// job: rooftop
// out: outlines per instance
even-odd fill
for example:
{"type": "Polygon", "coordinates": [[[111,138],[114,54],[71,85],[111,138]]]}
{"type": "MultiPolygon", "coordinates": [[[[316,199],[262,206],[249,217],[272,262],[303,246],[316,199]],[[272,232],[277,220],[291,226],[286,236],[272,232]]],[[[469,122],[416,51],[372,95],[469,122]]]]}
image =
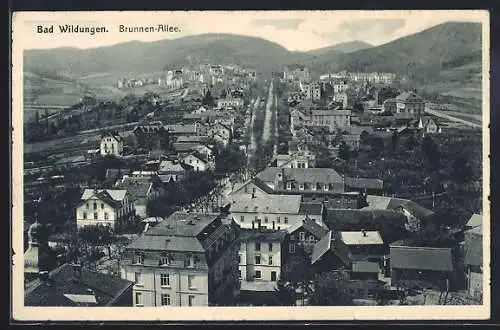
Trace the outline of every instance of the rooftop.
{"type": "Polygon", "coordinates": [[[413,247],[407,246],[395,246],[391,245],[390,248],[391,268],[439,271],[453,271],[452,252],[450,248],[413,247]]]}
{"type": "Polygon", "coordinates": [[[259,212],[279,214],[298,214],[299,212],[302,198],[301,195],[268,195],[261,197],[258,196],[254,198],[246,195],[236,195],[232,197],[233,201],[230,208],[230,212],[243,212],[247,213],[259,212]]]}
{"type": "Polygon", "coordinates": [[[74,273],[73,266],[69,264],[64,264],[49,273],[48,280],[43,280],[38,279],[29,283],[25,291],[24,305],[29,306],[109,306],[129,288],[133,285],[133,282],[94,271],[84,268],[81,269],[81,277],[75,278],[74,273]]]}
{"type": "Polygon", "coordinates": [[[352,272],[363,273],[378,273],[379,271],[379,265],[377,262],[359,261],[353,261],[352,268],[352,272]]]}
{"type": "Polygon", "coordinates": [[[274,242],[278,241],[280,242],[284,240],[288,232],[284,230],[279,230],[263,229],[259,230],[241,229],[239,238],[243,242],[274,242]]]}
{"type": "Polygon", "coordinates": [[[288,233],[292,233],[298,229],[300,228],[304,228],[305,229],[320,239],[324,237],[328,232],[328,230],[318,224],[313,220],[309,218],[307,218],[302,221],[298,221],[288,228],[287,229],[288,233]]]}
{"type": "MultiPolygon", "coordinates": [[[[117,201],[121,201],[125,198],[127,191],[123,189],[98,189],[97,192],[98,193],[105,191],[113,200],[117,201]]],[[[92,189],[85,189],[81,197],[81,200],[87,200],[96,195],[96,192],[92,189]]]]}
{"type": "Polygon", "coordinates": [[[349,253],[343,241],[339,239],[335,236],[331,230],[327,234],[314,245],[313,252],[311,256],[311,264],[316,263],[323,255],[329,251],[331,251],[346,265],[350,265],[350,258],[349,253]]]}
{"type": "Polygon", "coordinates": [[[346,245],[380,245],[384,243],[378,231],[343,231],[339,234],[346,245]]]}

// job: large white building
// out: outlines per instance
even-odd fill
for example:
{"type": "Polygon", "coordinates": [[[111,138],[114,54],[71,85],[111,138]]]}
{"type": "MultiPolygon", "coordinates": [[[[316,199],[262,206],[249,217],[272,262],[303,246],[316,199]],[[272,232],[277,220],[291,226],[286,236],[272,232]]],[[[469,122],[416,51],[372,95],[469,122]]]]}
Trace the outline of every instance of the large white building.
{"type": "Polygon", "coordinates": [[[116,230],[127,224],[131,219],[135,212],[133,203],[129,202],[129,195],[126,190],[118,189],[85,189],[77,206],[76,211],[76,221],[78,227],[101,225],[110,227],[116,230]]]}
{"type": "Polygon", "coordinates": [[[123,141],[122,137],[118,134],[114,132],[105,132],[101,137],[100,148],[100,152],[102,156],[111,155],[118,156],[122,154],[123,150],[123,141]]]}
{"type": "Polygon", "coordinates": [[[122,258],[121,277],[136,282],[133,289],[134,301],[134,306],[158,307],[163,306],[216,306],[233,305],[232,300],[236,294],[238,279],[237,259],[238,247],[236,233],[231,225],[224,223],[220,215],[214,214],[202,214],[175,212],[127,246],[122,258]]]}

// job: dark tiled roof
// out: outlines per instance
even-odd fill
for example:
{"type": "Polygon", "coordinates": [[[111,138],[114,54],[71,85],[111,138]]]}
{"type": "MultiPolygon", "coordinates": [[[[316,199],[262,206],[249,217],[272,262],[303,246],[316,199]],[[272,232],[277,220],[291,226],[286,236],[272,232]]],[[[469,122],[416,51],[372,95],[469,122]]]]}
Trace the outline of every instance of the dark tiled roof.
{"type": "Polygon", "coordinates": [[[292,233],[301,228],[303,228],[312,234],[317,238],[320,239],[324,237],[328,232],[328,230],[318,224],[313,220],[309,218],[305,218],[302,222],[299,221],[287,229],[289,233],[292,233]]]}
{"type": "Polygon", "coordinates": [[[127,191],[129,194],[131,201],[135,201],[135,200],[147,197],[147,194],[152,184],[151,182],[142,182],[130,180],[126,180],[123,182],[121,182],[116,185],[116,188],[128,190],[127,191]]]}
{"type": "Polygon", "coordinates": [[[280,242],[284,240],[288,232],[284,230],[268,230],[270,229],[263,230],[259,230],[241,229],[239,237],[242,242],[253,242],[251,241],[272,242],[278,241],[280,242]]]}
{"type": "Polygon", "coordinates": [[[301,203],[300,206],[299,210],[299,214],[312,215],[321,215],[323,210],[323,204],[321,203],[301,203]]]}
{"type": "Polygon", "coordinates": [[[351,263],[350,256],[347,248],[340,238],[330,230],[322,239],[315,244],[311,258],[311,264],[316,263],[323,255],[329,251],[333,252],[344,264],[344,265],[349,266],[351,263]]]}
{"type": "Polygon", "coordinates": [[[264,182],[274,182],[276,175],[279,169],[276,167],[268,167],[264,169],[264,170],[257,174],[256,178],[257,178],[264,182]]]}
{"type": "Polygon", "coordinates": [[[366,178],[354,178],[346,177],[345,179],[345,183],[347,187],[357,189],[377,189],[382,190],[383,188],[383,180],[378,179],[366,178]]]}
{"type": "Polygon", "coordinates": [[[82,275],[78,280],[74,280],[73,266],[69,264],[65,264],[49,273],[49,278],[48,282],[37,280],[30,283],[25,291],[25,306],[78,306],[79,304],[64,296],[66,294],[89,295],[88,289],[93,290],[97,301],[97,306],[105,306],[112,305],[114,300],[121,296],[123,292],[132,286],[133,282],[101,273],[82,268],[82,275]]]}
{"type": "Polygon", "coordinates": [[[348,209],[335,209],[329,208],[327,211],[327,215],[325,222],[329,228],[339,230],[353,230],[353,227],[358,228],[364,227],[365,229],[386,225],[391,225],[397,227],[404,228],[406,220],[406,217],[401,213],[390,210],[370,210],[348,209]]]}
{"type": "Polygon", "coordinates": [[[378,273],[379,271],[379,265],[377,262],[359,261],[354,261],[352,265],[352,272],[361,273],[378,273]]]}
{"type": "Polygon", "coordinates": [[[428,270],[435,271],[453,271],[452,252],[450,248],[438,248],[420,247],[398,246],[390,246],[390,260],[391,268],[402,269],[428,270]]]}

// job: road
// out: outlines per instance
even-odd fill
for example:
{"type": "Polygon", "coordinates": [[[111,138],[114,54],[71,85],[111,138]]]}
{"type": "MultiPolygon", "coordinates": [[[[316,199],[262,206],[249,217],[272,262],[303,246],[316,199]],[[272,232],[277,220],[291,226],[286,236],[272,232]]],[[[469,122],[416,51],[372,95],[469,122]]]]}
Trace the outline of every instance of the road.
{"type": "Polygon", "coordinates": [[[446,113],[446,111],[443,111],[431,109],[427,107],[425,107],[425,112],[432,115],[455,122],[464,124],[472,127],[481,129],[482,125],[471,121],[460,118],[454,117],[446,113]]]}
{"type": "Polygon", "coordinates": [[[270,140],[271,134],[271,119],[273,114],[273,110],[272,108],[274,100],[273,93],[273,83],[272,80],[269,86],[268,93],[265,110],[264,124],[262,136],[263,143],[265,143],[270,140]]]}

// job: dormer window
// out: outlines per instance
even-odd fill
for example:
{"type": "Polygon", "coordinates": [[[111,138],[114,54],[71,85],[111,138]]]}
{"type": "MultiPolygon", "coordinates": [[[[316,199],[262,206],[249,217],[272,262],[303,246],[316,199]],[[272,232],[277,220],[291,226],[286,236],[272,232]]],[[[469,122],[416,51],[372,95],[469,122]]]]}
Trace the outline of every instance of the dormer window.
{"type": "Polygon", "coordinates": [[[291,182],[287,182],[286,187],[287,190],[291,190],[292,189],[292,185],[291,182]]]}
{"type": "Polygon", "coordinates": [[[170,265],[171,258],[169,257],[171,256],[162,256],[159,261],[159,266],[165,266],[170,265]]]}
{"type": "Polygon", "coordinates": [[[195,260],[194,256],[190,255],[189,257],[188,255],[185,261],[185,267],[192,267],[190,268],[194,267],[195,260]]]}
{"type": "Polygon", "coordinates": [[[133,258],[132,263],[135,264],[140,265],[144,264],[144,255],[142,253],[138,252],[133,256],[133,258]]]}

